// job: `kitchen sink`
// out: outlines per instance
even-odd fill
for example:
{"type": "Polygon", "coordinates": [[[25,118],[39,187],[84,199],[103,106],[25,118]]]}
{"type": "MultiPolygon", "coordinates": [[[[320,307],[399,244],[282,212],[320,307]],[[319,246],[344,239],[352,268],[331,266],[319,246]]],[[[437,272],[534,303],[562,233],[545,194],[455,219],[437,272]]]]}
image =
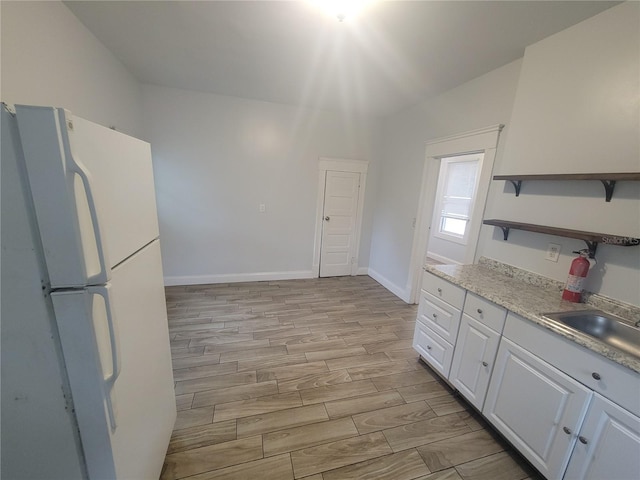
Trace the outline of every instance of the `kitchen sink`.
{"type": "Polygon", "coordinates": [[[558,322],[572,329],[597,339],[612,347],[634,356],[640,359],[640,328],[634,327],[626,323],[617,317],[597,310],[589,310],[585,311],[578,311],[551,313],[544,314],[545,318],[558,322]]]}

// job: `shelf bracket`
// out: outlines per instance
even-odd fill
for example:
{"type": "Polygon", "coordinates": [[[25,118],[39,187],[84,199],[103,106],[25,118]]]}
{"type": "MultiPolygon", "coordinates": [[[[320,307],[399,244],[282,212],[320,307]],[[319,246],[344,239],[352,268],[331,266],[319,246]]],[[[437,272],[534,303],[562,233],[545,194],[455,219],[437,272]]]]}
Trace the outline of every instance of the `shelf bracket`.
{"type": "Polygon", "coordinates": [[[613,194],[614,189],[616,184],[616,180],[606,180],[602,179],[604,180],[600,180],[605,188],[606,202],[610,202],[613,194]]]}
{"type": "Polygon", "coordinates": [[[510,227],[503,226],[499,226],[501,229],[503,233],[503,237],[504,241],[507,241],[508,239],[509,234],[510,230],[510,227]]]}
{"type": "Polygon", "coordinates": [[[590,241],[585,239],[584,241],[586,244],[589,252],[588,254],[589,258],[593,259],[595,258],[595,254],[598,246],[598,242],[594,241],[590,241]]]}
{"type": "Polygon", "coordinates": [[[522,184],[522,180],[507,180],[514,186],[515,190],[515,196],[517,197],[519,196],[522,184]]]}

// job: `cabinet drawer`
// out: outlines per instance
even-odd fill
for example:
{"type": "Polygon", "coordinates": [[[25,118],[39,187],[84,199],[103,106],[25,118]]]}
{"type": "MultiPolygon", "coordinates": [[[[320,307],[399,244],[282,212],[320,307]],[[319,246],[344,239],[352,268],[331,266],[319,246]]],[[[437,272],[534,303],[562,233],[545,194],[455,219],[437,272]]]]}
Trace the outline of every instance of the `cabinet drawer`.
{"type": "Polygon", "coordinates": [[[413,343],[414,348],[433,369],[437,371],[445,377],[448,377],[452,361],[454,347],[439,336],[420,321],[416,321],[413,343]]]}
{"type": "Polygon", "coordinates": [[[430,273],[426,272],[423,274],[422,285],[422,289],[442,300],[459,309],[462,309],[464,301],[466,290],[436,276],[430,273]]]}
{"type": "Polygon", "coordinates": [[[421,293],[418,315],[418,319],[424,323],[448,342],[454,345],[456,341],[461,315],[461,311],[423,290],[421,293]]]}
{"type": "Polygon", "coordinates": [[[506,320],[507,310],[479,296],[469,292],[466,297],[464,307],[464,313],[497,332],[501,334],[506,320]]]}
{"type": "Polygon", "coordinates": [[[636,415],[640,415],[640,382],[638,374],[629,369],[615,363],[598,354],[536,324],[509,312],[503,335],[525,349],[538,356],[581,383],[623,407],[636,415]]]}

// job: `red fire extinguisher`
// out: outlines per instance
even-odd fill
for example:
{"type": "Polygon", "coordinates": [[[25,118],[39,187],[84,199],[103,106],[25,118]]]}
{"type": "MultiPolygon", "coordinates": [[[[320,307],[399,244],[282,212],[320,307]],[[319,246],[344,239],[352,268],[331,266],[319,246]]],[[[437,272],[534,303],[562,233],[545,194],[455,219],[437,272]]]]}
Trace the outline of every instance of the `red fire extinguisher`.
{"type": "Polygon", "coordinates": [[[588,259],[588,250],[573,251],[580,255],[572,261],[569,273],[564,290],[561,299],[576,303],[581,302],[581,294],[583,289],[584,283],[591,265],[588,259]]]}

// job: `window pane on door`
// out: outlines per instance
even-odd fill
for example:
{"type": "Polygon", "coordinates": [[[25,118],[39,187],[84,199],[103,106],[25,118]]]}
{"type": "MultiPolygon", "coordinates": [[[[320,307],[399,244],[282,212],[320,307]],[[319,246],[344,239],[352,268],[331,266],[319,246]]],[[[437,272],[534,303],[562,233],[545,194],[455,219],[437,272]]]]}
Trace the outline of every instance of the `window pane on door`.
{"type": "Polygon", "coordinates": [[[464,238],[470,218],[476,188],[480,159],[477,154],[444,158],[442,160],[441,168],[442,190],[439,213],[440,217],[439,226],[439,233],[460,238],[464,238]]]}
{"type": "Polygon", "coordinates": [[[450,233],[461,236],[464,236],[467,224],[467,220],[456,219],[456,218],[443,217],[442,222],[441,228],[441,232],[445,232],[450,233]]]}

